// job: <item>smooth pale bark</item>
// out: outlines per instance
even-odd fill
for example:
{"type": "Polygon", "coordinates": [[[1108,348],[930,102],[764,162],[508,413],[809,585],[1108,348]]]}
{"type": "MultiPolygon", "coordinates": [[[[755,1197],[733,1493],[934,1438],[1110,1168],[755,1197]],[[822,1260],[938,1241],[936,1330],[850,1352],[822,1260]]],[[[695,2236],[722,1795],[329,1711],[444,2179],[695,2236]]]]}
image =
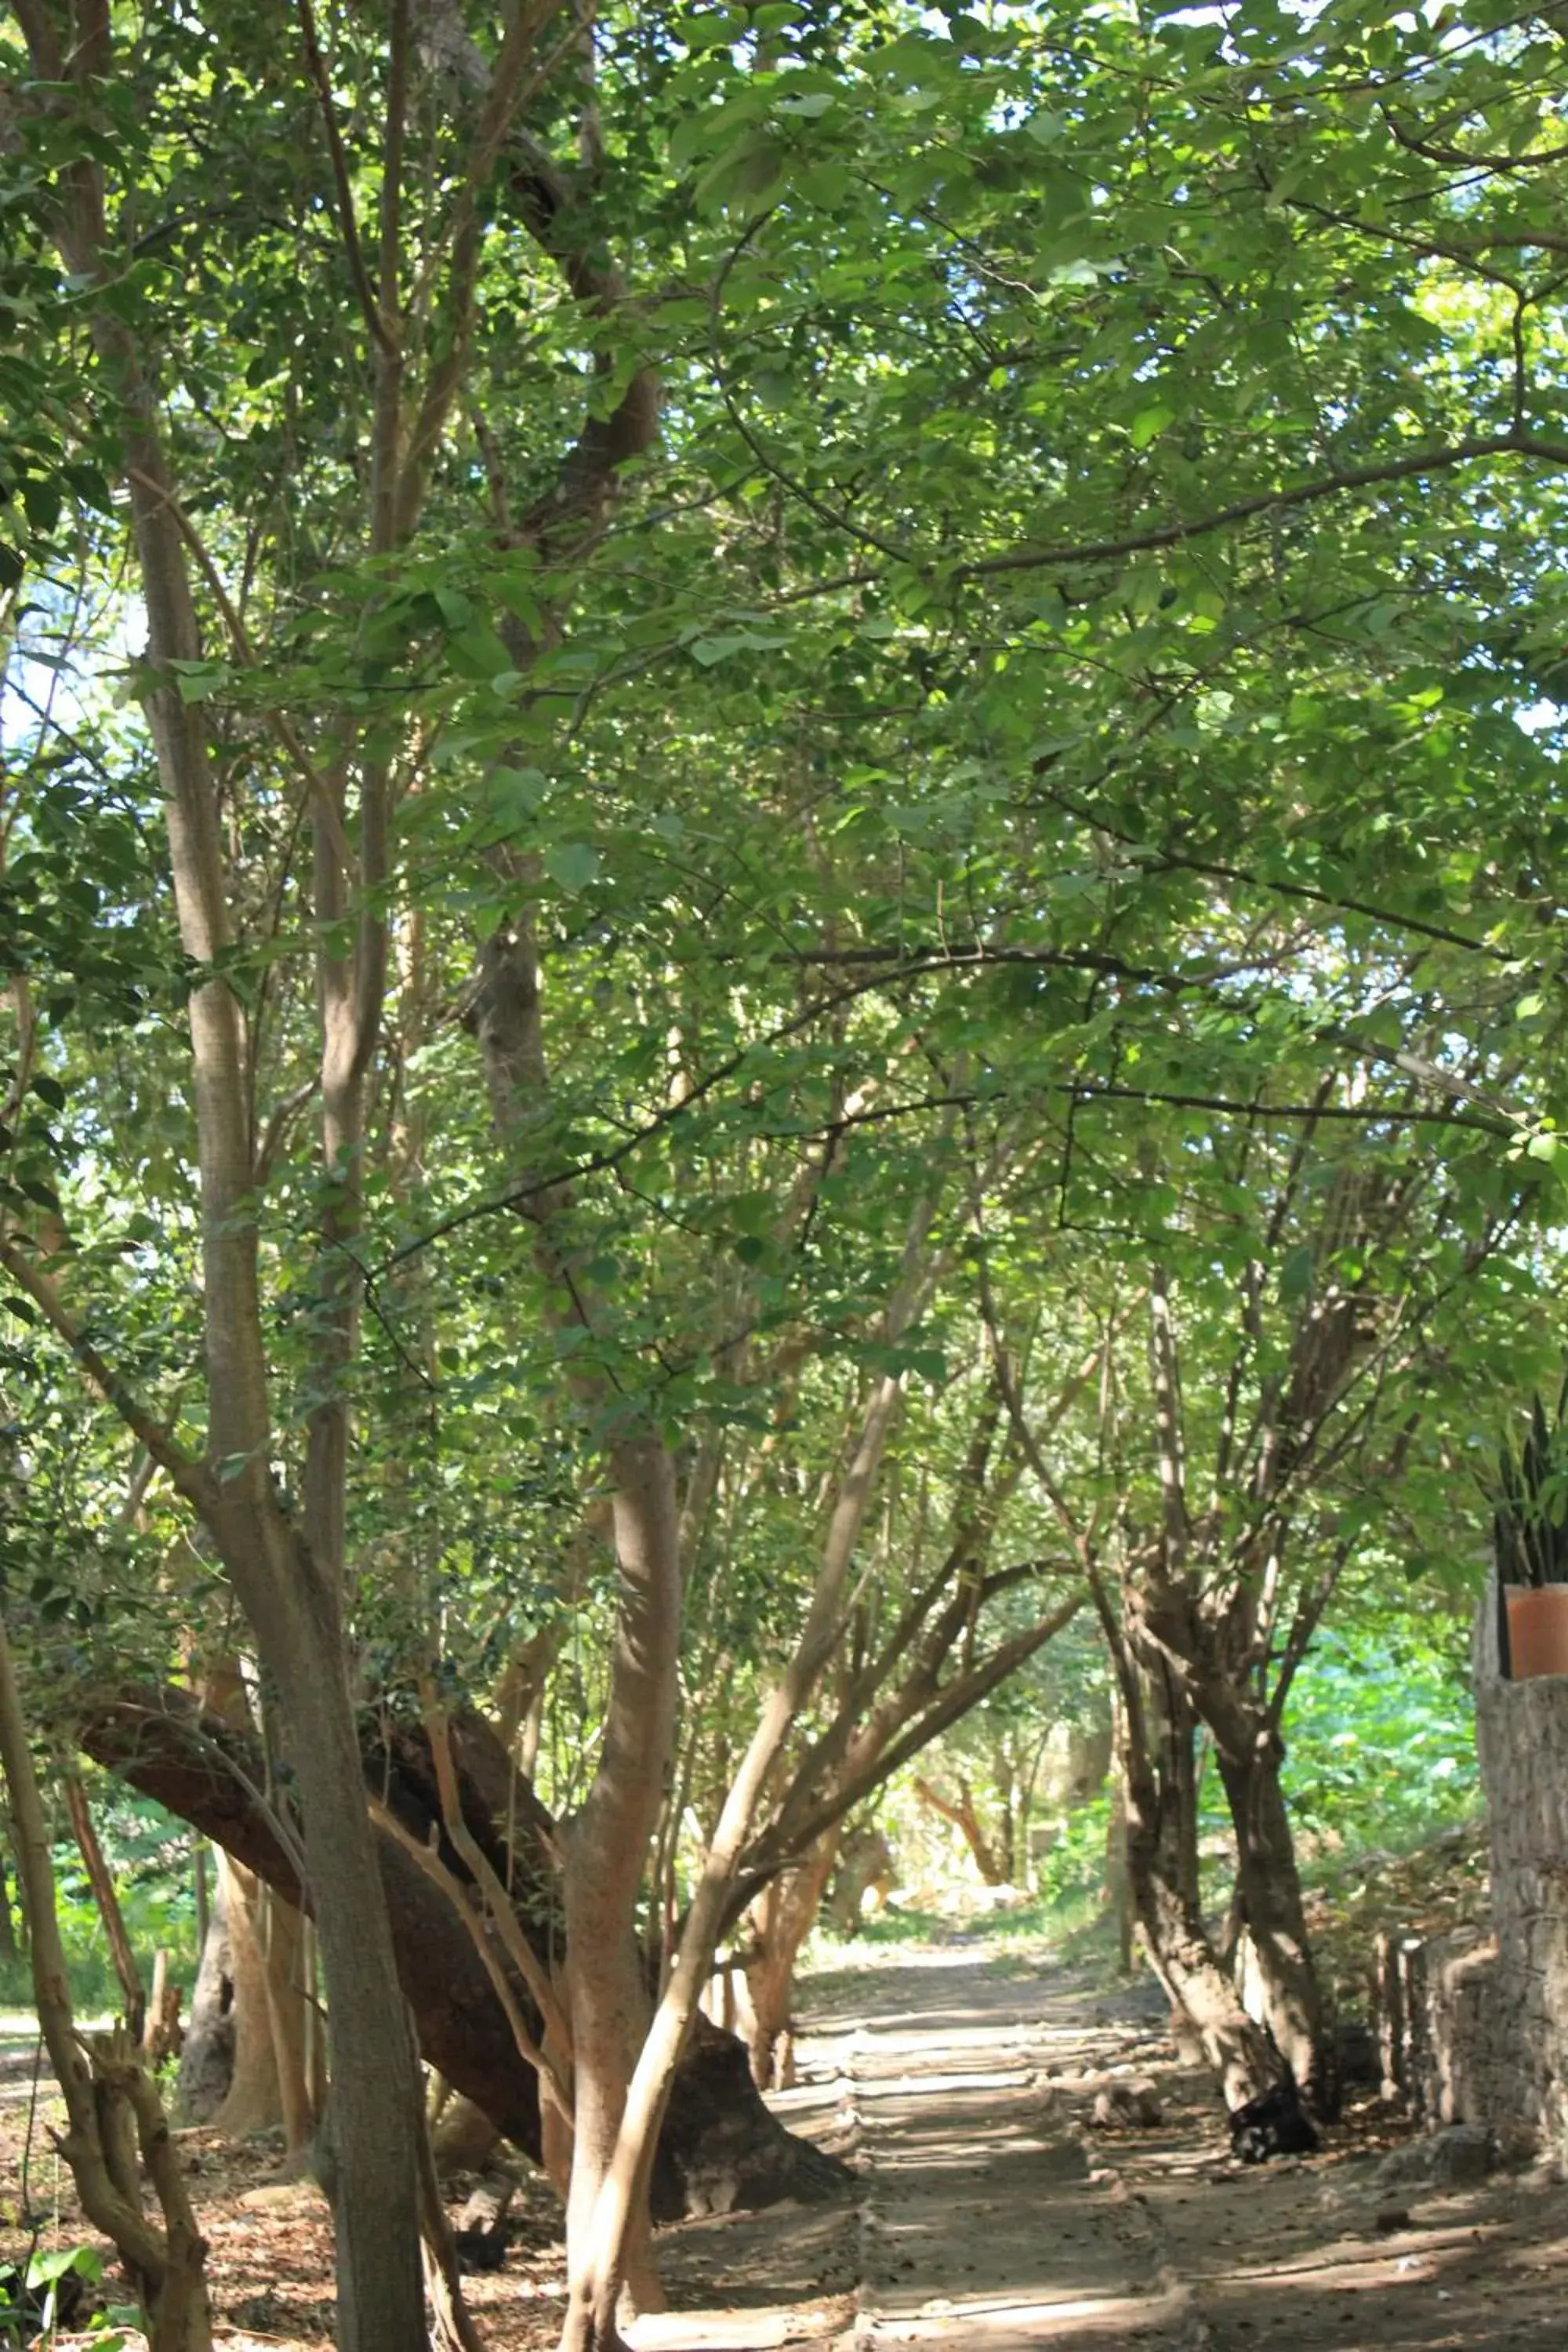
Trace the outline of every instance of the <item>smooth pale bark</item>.
{"type": "Polygon", "coordinates": [[[595,1785],[565,1832],[563,1878],[574,2055],[574,2149],[567,2204],[568,2310],[561,2342],[579,2352],[616,2344],[616,2310],[623,2283],[630,2282],[645,2308],[658,2297],[647,2245],[647,2179],[630,2205],[616,2253],[614,2293],[600,2292],[604,2250],[598,2204],[620,2145],[628,2090],[647,2031],[649,1997],[634,1932],[637,1896],[660,1805],[673,1743],[680,1613],[678,1502],[673,1467],[664,1445],[652,1439],[618,1445],[612,1454],[619,1602],[609,1702],[595,1785]]]}
{"type": "Polygon", "coordinates": [[[236,2137],[282,2126],[287,2161],[296,2167],[305,2160],[317,2119],[308,2080],[302,1970],[304,1923],[298,1910],[242,1864],[220,1855],[225,1919],[228,1938],[228,1970],[233,1989],[234,2053],[229,2087],[212,2121],[215,2129],[236,2137]]]}
{"type": "Polygon", "coordinates": [[[274,1890],[263,1887],[260,1906],[267,2010],[288,2164],[298,2167],[305,2162],[317,2120],[317,2105],[312,2094],[310,2060],[310,2006],[307,1973],[307,1925],[299,1911],[274,1890]]]}
{"type": "Polygon", "coordinates": [[[233,2074],[237,2028],[232,1958],[226,1913],[228,1880],[219,1846],[205,1933],[203,1939],[174,2096],[175,2112],[183,2124],[207,2122],[226,2097],[233,2074]]]}
{"type": "MultiPolygon", "coordinates": [[[[624,2284],[645,2309],[661,2301],[649,2243],[647,2175],[659,2117],[647,2118],[648,2146],[627,2204],[616,2213],[609,2286],[602,2203],[623,2139],[628,2094],[647,2026],[650,2001],[635,1933],[638,1893],[671,1767],[681,1619],[679,1519],[675,1467],[663,1440],[589,1376],[575,1381],[579,1403],[621,1419],[606,1447],[618,1596],[606,1710],[595,1775],[585,1803],[560,1834],[566,1948],[563,1969],[573,2046],[574,2135],[567,2205],[568,2306],[561,2341],[575,2352],[598,2352],[619,2342],[615,2316],[624,2284]]],[[[531,1123],[548,1097],[538,956],[531,919],[521,911],[484,945],[472,1013],[497,1129],[521,1160],[531,1150],[531,1123]]],[[[529,1212],[535,1256],[558,1326],[591,1329],[596,1305],[564,1262],[572,1204],[559,1191],[541,1191],[529,1212]]]]}
{"type": "Polygon", "coordinates": [[[196,2227],[183,2172],[153,2082],[125,2032],[83,2039],[76,2031],[57,1916],[50,1843],[32,1760],[28,1733],[4,1619],[0,1616],[0,1761],[8,1794],[23,1905],[26,1916],[37,2015],[66,2108],[67,2129],[58,2145],[72,2173],[86,2218],[113,2242],[132,2276],[143,2308],[151,2352],[211,2352],[211,2327],[205,2272],[205,2245],[196,2227]],[[135,2158],[138,2148],[159,2202],[164,2226],[157,2228],[143,2213],[135,2158]]]}
{"type": "MultiPolygon", "coordinates": [[[[121,441],[147,632],[142,693],[164,798],[173,886],[182,947],[202,979],[188,1001],[199,1184],[208,1443],[207,1475],[181,1465],[177,1484],[199,1506],[280,1695],[319,1899],[322,1960],[331,2019],[342,2191],[337,2206],[339,2338],[344,2352],[426,2352],[416,2183],[409,2116],[418,2099],[414,2050],[406,2032],[360,1773],[338,1589],[276,1501],[270,1483],[271,1423],[257,1261],[249,1080],[242,1008],[220,971],[234,940],[205,713],[180,696],[177,665],[200,660],[204,649],[153,392],[134,335],[119,312],[100,300],[91,309],[93,340],[121,400],[121,441]]],[[[104,10],[68,52],[47,0],[35,0],[23,19],[36,76],[47,82],[77,81],[85,99],[113,69],[110,16],[104,10]]],[[[67,264],[89,288],[112,276],[100,173],[83,163],[57,190],[55,228],[67,264]]],[[[118,1382],[109,1384],[112,1402],[126,1410],[118,1382]]]]}
{"type": "Polygon", "coordinates": [[[838,1854],[841,1832],[837,1824],[817,1840],[799,1864],[777,1875],[754,1901],[751,1911],[752,1936],[742,1956],[748,2008],[744,2021],[753,2079],[763,2090],[791,2088],[795,2079],[792,2015],[795,1969],[800,1953],[815,1923],[838,1854]]]}
{"type": "Polygon", "coordinates": [[[275,2128],[281,2120],[281,2105],[268,2004],[259,1883],[251,1871],[220,1853],[218,1866],[223,1913],[227,1933],[227,1973],[231,1988],[232,2061],[227,2089],[211,2121],[215,2129],[229,2137],[242,2137],[275,2128]]]}
{"type": "MultiPolygon", "coordinates": [[[[674,1962],[626,2091],[616,2142],[598,2169],[596,2194],[583,2218],[569,2275],[569,2305],[561,2352],[614,2352],[619,2341],[615,2320],[623,2280],[628,2276],[660,2126],[681,2056],[707,1983],[757,1806],[786,1738],[836,1644],[849,1571],[900,1394],[900,1381],[888,1373],[875,1383],[830,1514],[819,1568],[801,1635],[780,1681],[770,1693],[721,1809],[692,1895],[674,1962]]],[[[922,1282],[921,1251],[935,1207],[934,1194],[918,1211],[907,1239],[900,1281],[882,1321],[887,1337],[900,1336],[913,1315],[922,1282]]]]}

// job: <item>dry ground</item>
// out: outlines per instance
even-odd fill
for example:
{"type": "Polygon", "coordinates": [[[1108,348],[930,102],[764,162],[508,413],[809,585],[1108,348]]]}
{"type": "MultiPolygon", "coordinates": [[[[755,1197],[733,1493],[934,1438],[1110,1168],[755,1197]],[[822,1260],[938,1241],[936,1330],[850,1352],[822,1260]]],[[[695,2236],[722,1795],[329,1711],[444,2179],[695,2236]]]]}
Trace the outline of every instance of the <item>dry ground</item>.
{"type": "MultiPolygon", "coordinates": [[[[1537,2172],[1500,2175],[1458,2195],[1379,2188],[1376,2170],[1397,2128],[1375,2105],[1354,2112],[1317,2159],[1241,2173],[1232,2168],[1208,2084],[1178,2067],[1145,1986],[1111,1995],[1048,1959],[1003,1958],[970,1942],[892,1954],[871,1969],[821,1979],[813,1990],[800,2086],[781,2101],[792,2122],[852,2158],[857,2195],[839,2208],[713,2218],[667,2231],[659,2242],[673,2311],[634,2330],[641,2352],[764,2352],[764,2347],[862,2352],[897,2345],[971,2345],[988,2352],[1045,2345],[1082,2352],[1136,2345],[1150,2352],[1557,2352],[1568,2336],[1568,2190],[1537,2172]],[[1098,2084],[1147,2074],[1157,2082],[1165,2118],[1159,2129],[1097,2134],[1084,2123],[1098,2084]]],[[[315,2191],[276,2182],[276,2154],[264,2146],[234,2150],[199,2131],[183,2138],[209,2242],[218,2343],[231,2352],[324,2346],[331,2326],[329,2231],[315,2191]]],[[[470,2283],[476,2315],[493,2352],[543,2352],[552,2341],[563,2281],[556,2218],[542,2185],[532,2185],[505,2271],[470,2283]]],[[[12,2043],[0,2069],[0,2244],[16,2251],[32,2054],[12,2043]]],[[[41,2098],[25,2191],[47,2244],[76,2241],[68,2179],[47,2145],[41,2098]]]]}

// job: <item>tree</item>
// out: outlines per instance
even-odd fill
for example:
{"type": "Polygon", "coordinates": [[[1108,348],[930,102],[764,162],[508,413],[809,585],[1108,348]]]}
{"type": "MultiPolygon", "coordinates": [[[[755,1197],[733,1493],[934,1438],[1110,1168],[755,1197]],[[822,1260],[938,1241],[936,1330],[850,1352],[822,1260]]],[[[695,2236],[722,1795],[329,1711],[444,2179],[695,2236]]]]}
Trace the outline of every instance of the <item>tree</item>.
{"type": "MultiPolygon", "coordinates": [[[[0,1253],[23,1300],[107,1395],[153,1468],[148,1514],[171,1585],[217,1567],[277,1686],[321,1910],[343,2161],[342,2264],[350,2339],[413,2341],[412,2065],[382,2064],[399,1999],[362,1781],[361,1700],[438,1722],[533,1674],[530,1707],[571,1784],[560,1827],[578,2129],[572,2223],[573,2340],[610,2344],[654,2146],[715,1937],[788,1853],[768,1825],[797,1726],[828,1712],[874,1482],[929,1326],[974,1309],[965,1236],[1034,1184],[1111,1303],[1164,1266],[1174,1295],[1226,1236],[1226,1176],[1152,1233],[1129,1202],[1191,1139],[1318,1119],[1428,1137],[1483,1223],[1555,1151],[1550,1058],[1510,1049],[1516,962],[1541,973],[1552,742],[1512,725],[1552,663],[1560,354],[1551,323],[1560,36],[1479,9],[1470,28],[1254,10],[1245,25],[1038,9],[941,22],[901,11],[482,13],[438,0],[321,23],[303,2],[288,47],[237,11],[130,32],[109,12],[26,0],[12,246],[44,325],[16,447],[69,491],[74,540],[28,515],[40,604],[20,617],[20,670],[64,662],[74,695],[28,728],[4,886],[26,948],[12,998],[21,1108],[0,1253]],[[758,1701],[647,2023],[646,1871],[674,1734],[682,1634],[680,1552],[729,1433],[764,1423],[815,1360],[864,1371],[853,1454],[815,1465],[841,1507],[747,1677],[758,1701]],[[129,627],[114,576],[121,533],[79,475],[108,454],[131,510],[150,641],[133,673],[145,729],[106,707],[129,627]],[[588,1701],[564,1727],[544,1680],[552,1649],[588,1701]],[[910,1298],[910,1237],[937,1270],[910,1298]],[[44,406],[74,368],[88,398],[44,406]]],[[[826,1835],[843,1786],[796,1806],[826,1835]]]]}

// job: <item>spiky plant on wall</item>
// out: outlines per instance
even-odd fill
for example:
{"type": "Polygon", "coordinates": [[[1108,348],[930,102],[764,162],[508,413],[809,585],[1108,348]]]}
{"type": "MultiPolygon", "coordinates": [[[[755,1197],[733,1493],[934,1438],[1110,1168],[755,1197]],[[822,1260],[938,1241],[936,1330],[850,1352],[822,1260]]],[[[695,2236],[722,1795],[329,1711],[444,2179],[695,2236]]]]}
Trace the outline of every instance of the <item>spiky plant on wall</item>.
{"type": "Polygon", "coordinates": [[[1506,1435],[1500,1444],[1497,1482],[1489,1491],[1493,1508],[1492,1538],[1496,1568],[1500,1657],[1505,1676],[1511,1672],[1505,1593],[1508,1586],[1541,1587],[1568,1581],[1568,1380],[1564,1381],[1554,1416],[1549,1421],[1538,1392],[1532,1397],[1529,1429],[1516,1449],[1506,1435]]]}

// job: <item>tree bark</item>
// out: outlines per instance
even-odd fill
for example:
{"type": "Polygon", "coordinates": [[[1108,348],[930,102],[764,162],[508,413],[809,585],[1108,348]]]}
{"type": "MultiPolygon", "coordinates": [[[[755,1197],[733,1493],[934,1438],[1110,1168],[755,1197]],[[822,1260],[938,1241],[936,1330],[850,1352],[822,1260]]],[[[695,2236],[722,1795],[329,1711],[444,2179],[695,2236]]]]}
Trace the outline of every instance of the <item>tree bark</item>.
{"type": "Polygon", "coordinates": [[[12,1910],[7,1863],[3,1845],[0,1843],[0,1968],[7,1967],[18,1960],[21,1955],[12,1910]]]}
{"type": "Polygon", "coordinates": [[[1332,2054],[1306,1923],[1298,1863],[1281,1782],[1283,1745],[1263,1709],[1205,1711],[1212,1728],[1224,1719],[1231,1736],[1222,1740],[1215,1729],[1215,1753],[1235,1829],[1237,1851],[1239,1909],[1261,1998],[1262,2021],[1309,2106],[1322,2119],[1331,2119],[1336,2105],[1332,2054]]]}
{"type": "MultiPolygon", "coordinates": [[[[571,2009],[575,2127],[567,2215],[568,2311],[562,2343],[595,2352],[616,2342],[614,2315],[597,2292],[606,2263],[597,2217],[601,2191],[616,2157],[629,2085],[647,2032],[651,2004],[635,1933],[636,1904],[671,1759],[680,1617],[678,1504],[673,1467],[665,1446],[648,1438],[620,1445],[614,1451],[616,1543],[621,1593],[608,1709],[595,1787],[567,1831],[563,1880],[567,1933],[565,1969],[571,2009]]],[[[643,2301],[658,2294],[646,2241],[646,2210],[633,2217],[618,2266],[643,2301]]]]}
{"type": "Polygon", "coordinates": [[[84,1787],[77,1774],[67,1774],[65,1780],[67,1807],[107,1940],[122,1998],[124,2022],[132,2040],[140,2042],[145,2024],[146,1997],[112,1878],[98,1836],[84,1787]]]}
{"type": "Polygon", "coordinates": [[[211,2122],[217,2131],[238,2137],[282,2126],[287,2162],[297,2167],[304,2162],[317,2119],[307,2074],[302,1970],[303,1919],[294,1906],[245,1866],[224,1854],[218,1863],[226,1933],[232,2056],[228,2088],[211,2122]]]}
{"type": "MultiPolygon", "coordinates": [[[[500,2002],[458,1914],[390,1835],[378,1833],[377,1849],[401,1981],[426,2059],[537,2162],[543,2156],[538,2077],[520,2054],[500,2002]]],[[[308,1906],[291,1849],[259,1797],[266,1765],[255,1733],[198,1708],[184,1692],[124,1693],[92,1705],[75,1727],[86,1752],[203,1832],[293,1902],[308,1906]]],[[[654,2219],[842,2195],[849,2181],[844,2167],[788,2133],[755,2095],[742,2046],[731,2036],[700,2020],[680,2063],[649,2184],[654,2219]]],[[[367,1724],[363,1777],[421,1843],[442,1831],[434,1769],[422,1732],[411,1727],[384,1746],[379,1726],[367,1724]]],[[[504,1840],[510,1761],[474,1718],[455,1717],[451,1726],[467,1819],[504,1877],[509,1864],[504,1840]]],[[[525,1843],[510,1859],[520,1917],[543,1948],[551,1907],[525,1843]]],[[[197,2045],[212,1984],[221,2008],[222,1970],[212,1944],[219,1927],[217,1911],[194,2006],[190,2051],[197,2045]]],[[[513,1994],[532,2018],[527,1987],[515,1979],[513,1994]]],[[[531,1801],[525,1790],[519,1821],[528,1832],[531,1801]]],[[[448,1850],[447,1865],[462,1878],[461,1859],[448,1850]]]]}
{"type": "Polygon", "coordinates": [[[1199,1899],[1196,1789],[1193,1717],[1179,1689],[1150,1680],[1144,1691],[1125,1696],[1121,1720],[1122,1768],[1126,1789],[1126,1856],[1132,1903],[1156,1970],[1175,2007],[1188,2022],[1232,2112],[1281,2081],[1284,2072],[1280,2058],[1246,2011],[1204,1927],[1199,1899]]]}
{"type": "Polygon", "coordinates": [[[0,1616],[0,1757],[11,1806],[38,2021],[66,2108],[67,2129],[58,2145],[70,2168],[87,2219],[113,2242],[137,2287],[152,2352],[210,2352],[211,2330],[205,2267],[206,2247],[196,2228],[187,2189],[153,2084],[124,2031],[86,2041],[76,2032],[57,1916],[51,1853],[7,1633],[0,1616]],[[146,2220],[134,2158],[138,2147],[164,2218],[162,2231],[146,2220]]]}
{"type": "Polygon", "coordinates": [[[227,1931],[227,1975],[231,1988],[232,2059],[226,2092],[211,2119],[214,2129],[237,2138],[274,2128],[282,2121],[279,2081],[268,2014],[261,1920],[262,1884],[252,1871],[226,1855],[219,1855],[220,1898],[227,1931]]]}
{"type": "Polygon", "coordinates": [[[750,2059],[754,2081],[762,2091],[792,2088],[795,2078],[792,2022],[795,1972],[800,1952],[815,1923],[838,1854],[841,1832],[837,1824],[816,1842],[799,1864],[779,1874],[754,1901],[750,1914],[753,1933],[742,1958],[749,2013],[745,2020],[750,2059]]]}
{"type": "Polygon", "coordinates": [[[931,1810],[958,1828],[986,1886],[998,1886],[1010,1883],[1009,1854],[995,1848],[980,1819],[972,1789],[966,1778],[960,1777],[958,1799],[949,1800],[923,1778],[917,1777],[913,1784],[918,1796],[931,1810]]]}
{"type": "Polygon", "coordinates": [[[234,2073],[237,2030],[235,1981],[227,1916],[230,1864],[219,1846],[213,1894],[200,1954],[174,2097],[175,2112],[183,2124],[209,2121],[226,2096],[234,2073]]]}

